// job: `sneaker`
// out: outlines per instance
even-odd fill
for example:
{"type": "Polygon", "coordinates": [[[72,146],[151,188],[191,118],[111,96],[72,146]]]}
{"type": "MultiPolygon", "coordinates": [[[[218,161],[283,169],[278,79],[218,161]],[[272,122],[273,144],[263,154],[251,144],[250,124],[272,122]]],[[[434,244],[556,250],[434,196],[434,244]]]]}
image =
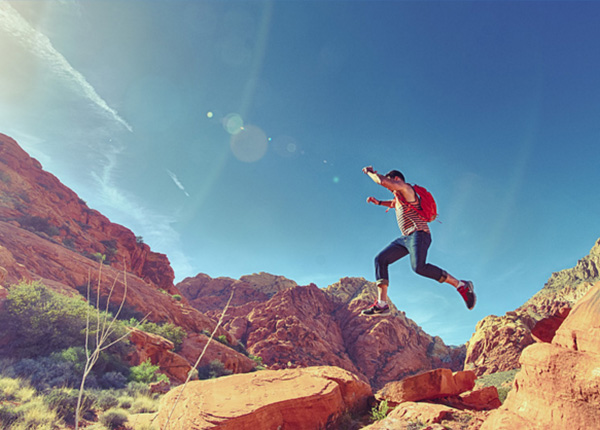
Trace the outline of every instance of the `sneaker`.
{"type": "Polygon", "coordinates": [[[468,309],[471,310],[474,308],[476,301],[476,296],[474,292],[474,287],[472,281],[461,281],[461,285],[456,289],[460,294],[465,302],[468,309]]]}
{"type": "Polygon", "coordinates": [[[390,311],[389,305],[386,304],[385,306],[381,307],[378,305],[377,300],[373,305],[366,309],[361,312],[364,315],[381,315],[389,313],[390,311]]]}

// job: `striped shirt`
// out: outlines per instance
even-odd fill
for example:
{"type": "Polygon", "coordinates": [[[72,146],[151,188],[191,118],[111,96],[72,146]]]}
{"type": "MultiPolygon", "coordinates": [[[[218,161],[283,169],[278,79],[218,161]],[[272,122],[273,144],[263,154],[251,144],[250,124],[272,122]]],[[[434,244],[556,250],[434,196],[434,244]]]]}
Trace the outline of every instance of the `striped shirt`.
{"type": "MultiPolygon", "coordinates": [[[[395,200],[395,208],[397,223],[403,235],[407,236],[416,231],[424,231],[430,233],[428,223],[419,216],[416,210],[412,208],[412,204],[402,204],[397,197],[395,200]]],[[[420,210],[420,201],[416,201],[416,205],[420,210]]]]}

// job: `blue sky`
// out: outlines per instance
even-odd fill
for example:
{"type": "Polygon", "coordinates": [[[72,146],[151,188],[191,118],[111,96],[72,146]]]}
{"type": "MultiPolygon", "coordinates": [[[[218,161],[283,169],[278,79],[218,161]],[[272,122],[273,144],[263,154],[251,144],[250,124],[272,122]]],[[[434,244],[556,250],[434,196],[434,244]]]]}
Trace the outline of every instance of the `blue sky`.
{"type": "Polygon", "coordinates": [[[0,131],[16,139],[26,150],[95,209],[143,237],[153,250],[167,254],[179,280],[199,274],[234,277],[264,271],[323,288],[349,275],[374,280],[373,257],[399,234],[393,213],[365,203],[367,197],[388,198],[387,192],[370,181],[360,170],[368,164],[381,171],[400,169],[409,181],[426,186],[437,199],[441,223],[432,223],[433,241],[428,260],[459,278],[474,280],[478,297],[476,309],[468,312],[454,289],[413,274],[406,259],[391,267],[390,295],[394,303],[428,332],[453,345],[467,341],[481,318],[515,309],[544,286],[552,272],[575,266],[599,237],[598,161],[600,154],[600,2],[268,1],[1,1],[0,8],[0,131]]]}

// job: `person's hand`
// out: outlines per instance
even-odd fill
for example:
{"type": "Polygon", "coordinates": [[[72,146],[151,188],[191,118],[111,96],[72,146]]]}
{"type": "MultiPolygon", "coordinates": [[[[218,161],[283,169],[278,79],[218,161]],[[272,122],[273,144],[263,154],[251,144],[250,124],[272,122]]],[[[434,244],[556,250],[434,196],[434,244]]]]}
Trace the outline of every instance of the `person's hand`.
{"type": "Polygon", "coordinates": [[[373,168],[372,166],[367,166],[362,169],[363,173],[367,174],[370,173],[376,173],[373,168]]]}
{"type": "Polygon", "coordinates": [[[379,205],[379,201],[375,198],[371,196],[367,198],[367,203],[372,203],[378,205],[379,205]]]}

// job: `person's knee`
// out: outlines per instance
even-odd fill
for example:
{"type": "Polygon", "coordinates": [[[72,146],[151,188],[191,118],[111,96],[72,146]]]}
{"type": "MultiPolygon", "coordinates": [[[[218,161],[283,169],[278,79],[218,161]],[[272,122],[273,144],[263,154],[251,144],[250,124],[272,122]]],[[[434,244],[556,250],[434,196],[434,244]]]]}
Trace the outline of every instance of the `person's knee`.
{"type": "Polygon", "coordinates": [[[374,262],[376,267],[386,266],[390,264],[389,263],[385,257],[385,256],[382,255],[380,254],[375,257],[374,262]]]}
{"type": "Polygon", "coordinates": [[[427,270],[426,266],[425,264],[413,263],[412,266],[413,271],[418,274],[422,276],[426,276],[427,270]]]}

